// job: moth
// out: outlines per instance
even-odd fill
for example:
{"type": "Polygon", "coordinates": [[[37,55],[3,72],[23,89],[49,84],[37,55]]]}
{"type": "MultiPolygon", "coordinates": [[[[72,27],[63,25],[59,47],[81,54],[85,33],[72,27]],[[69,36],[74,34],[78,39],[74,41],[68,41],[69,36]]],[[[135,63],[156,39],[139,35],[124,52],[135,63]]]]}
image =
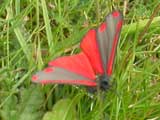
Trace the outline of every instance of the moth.
{"type": "Polygon", "coordinates": [[[77,54],[69,56],[65,56],[57,58],[53,60],[48,63],[48,67],[32,76],[32,81],[36,83],[47,84],[62,84],[81,85],[91,87],[95,87],[100,86],[98,87],[102,90],[106,90],[107,89],[109,84],[109,80],[112,74],[113,66],[114,64],[116,51],[122,26],[123,21],[123,17],[120,11],[116,10],[107,15],[105,20],[98,28],[94,29],[90,29],[82,39],[81,43],[80,44],[81,52],[77,54]]]}

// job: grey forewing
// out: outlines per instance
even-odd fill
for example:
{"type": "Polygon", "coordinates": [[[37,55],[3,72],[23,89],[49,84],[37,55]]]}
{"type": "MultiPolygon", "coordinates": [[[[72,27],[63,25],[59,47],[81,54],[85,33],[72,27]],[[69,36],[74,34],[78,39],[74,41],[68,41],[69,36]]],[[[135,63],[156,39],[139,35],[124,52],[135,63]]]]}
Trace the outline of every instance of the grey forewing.
{"type": "Polygon", "coordinates": [[[109,37],[109,43],[107,51],[108,54],[106,55],[107,57],[107,61],[105,62],[107,62],[109,57],[111,53],[112,48],[114,39],[117,33],[118,35],[118,39],[119,37],[120,31],[118,31],[117,27],[117,23],[122,20],[122,16],[121,13],[119,17],[115,19],[116,18],[112,18],[114,17],[110,14],[107,18],[106,16],[106,22],[108,26],[108,30],[106,29],[107,32],[109,37]]]}
{"type": "Polygon", "coordinates": [[[109,40],[107,33],[108,35],[107,31],[105,31],[101,33],[97,30],[97,39],[100,53],[102,62],[103,68],[105,71],[105,67],[107,63],[104,61],[106,61],[108,56],[106,56],[107,54],[107,50],[106,52],[109,42],[108,38],[109,40]]]}
{"type": "Polygon", "coordinates": [[[106,17],[106,26],[107,26],[105,31],[101,32],[100,33],[97,28],[97,32],[97,40],[99,48],[102,61],[103,67],[103,68],[106,72],[106,68],[109,57],[112,49],[114,38],[116,34],[117,29],[116,31],[116,29],[118,21],[120,21],[122,18],[121,14],[118,18],[115,19],[112,15],[112,13],[110,14],[106,17]]]}
{"type": "Polygon", "coordinates": [[[39,77],[38,78],[37,82],[43,80],[54,80],[52,81],[57,80],[87,80],[93,82],[95,81],[91,80],[88,78],[74,72],[72,72],[68,70],[61,68],[57,67],[53,67],[53,72],[50,72],[40,71],[35,75],[39,77]]]}

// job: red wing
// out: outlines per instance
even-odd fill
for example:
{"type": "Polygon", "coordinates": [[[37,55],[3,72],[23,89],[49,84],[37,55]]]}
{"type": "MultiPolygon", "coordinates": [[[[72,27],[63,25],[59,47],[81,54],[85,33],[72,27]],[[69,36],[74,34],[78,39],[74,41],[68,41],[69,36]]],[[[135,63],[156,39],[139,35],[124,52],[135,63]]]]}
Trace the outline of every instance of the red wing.
{"type": "Polygon", "coordinates": [[[106,74],[110,76],[112,73],[112,69],[114,61],[114,59],[116,51],[117,45],[119,38],[120,33],[122,25],[122,15],[119,11],[115,11],[113,12],[108,15],[107,14],[106,20],[105,22],[101,24],[99,28],[97,30],[97,40],[99,48],[102,61],[103,66],[103,70],[104,68],[106,74]]]}
{"type": "Polygon", "coordinates": [[[92,29],[93,30],[89,30],[87,34],[86,34],[82,40],[81,44],[80,45],[81,48],[88,58],[92,66],[94,71],[95,71],[95,73],[99,74],[103,74],[104,72],[103,67],[102,69],[102,64],[100,54],[98,47],[97,41],[96,38],[96,30],[92,29]]]}
{"type": "Polygon", "coordinates": [[[91,65],[88,59],[84,53],[82,52],[76,55],[68,56],[61,57],[54,60],[50,62],[49,61],[49,66],[51,66],[63,68],[75,73],[79,74],[93,80],[95,79],[95,74],[91,65]]]}
{"type": "Polygon", "coordinates": [[[74,84],[90,86],[96,86],[96,82],[94,81],[96,78],[96,77],[88,59],[84,53],[82,52],[76,55],[61,57],[54,60],[50,62],[49,61],[49,66],[51,66],[47,68],[42,71],[38,72],[37,74],[32,77],[32,81],[46,84],[49,83],[67,84],[74,84]]]}

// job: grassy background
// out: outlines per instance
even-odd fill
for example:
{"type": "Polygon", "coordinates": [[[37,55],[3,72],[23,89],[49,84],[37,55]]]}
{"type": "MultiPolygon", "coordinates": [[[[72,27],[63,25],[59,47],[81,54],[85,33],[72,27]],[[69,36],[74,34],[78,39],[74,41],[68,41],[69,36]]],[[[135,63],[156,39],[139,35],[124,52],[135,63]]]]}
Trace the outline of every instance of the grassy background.
{"type": "Polygon", "coordinates": [[[52,0],[27,0],[23,1],[19,0],[4,0],[0,2],[0,120],[85,120],[160,120],[160,33],[160,20],[159,13],[155,16],[148,30],[144,36],[141,43],[138,43],[138,39],[146,23],[156,7],[160,2],[159,0],[138,0],[122,1],[116,0],[112,1],[102,0],[52,0]],[[91,28],[98,26],[104,19],[107,13],[111,12],[113,8],[118,9],[124,12],[124,23],[116,57],[113,75],[111,81],[112,87],[101,99],[98,94],[92,95],[88,94],[83,88],[74,86],[68,86],[48,85],[44,86],[31,83],[31,77],[33,73],[44,68],[47,64],[47,62],[59,56],[70,55],[79,51],[79,43],[84,34],[91,28]]]}

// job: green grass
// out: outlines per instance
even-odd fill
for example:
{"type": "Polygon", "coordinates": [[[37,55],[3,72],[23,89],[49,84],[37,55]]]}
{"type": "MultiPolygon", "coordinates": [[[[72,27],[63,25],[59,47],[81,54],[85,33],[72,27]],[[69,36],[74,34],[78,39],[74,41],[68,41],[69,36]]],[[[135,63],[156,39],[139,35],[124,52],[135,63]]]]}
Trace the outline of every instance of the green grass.
{"type": "Polygon", "coordinates": [[[0,85],[0,120],[85,120],[160,120],[160,37],[160,13],[156,14],[148,30],[145,34],[141,43],[138,43],[139,36],[156,7],[160,2],[159,0],[151,0],[145,1],[137,0],[128,2],[127,9],[123,2],[116,1],[96,0],[68,0],[64,1],[60,0],[51,1],[47,0],[28,0],[24,1],[18,0],[5,0],[0,2],[0,85]],[[113,10],[114,7],[123,11],[126,9],[127,11],[124,17],[124,23],[117,52],[113,75],[111,81],[112,87],[105,93],[91,95],[84,88],[75,86],[44,85],[33,84],[31,81],[31,77],[35,72],[44,68],[49,61],[59,56],[68,55],[76,53],[79,51],[79,47],[72,47],[78,45],[84,34],[91,28],[97,27],[104,19],[107,13],[113,10]]]}

